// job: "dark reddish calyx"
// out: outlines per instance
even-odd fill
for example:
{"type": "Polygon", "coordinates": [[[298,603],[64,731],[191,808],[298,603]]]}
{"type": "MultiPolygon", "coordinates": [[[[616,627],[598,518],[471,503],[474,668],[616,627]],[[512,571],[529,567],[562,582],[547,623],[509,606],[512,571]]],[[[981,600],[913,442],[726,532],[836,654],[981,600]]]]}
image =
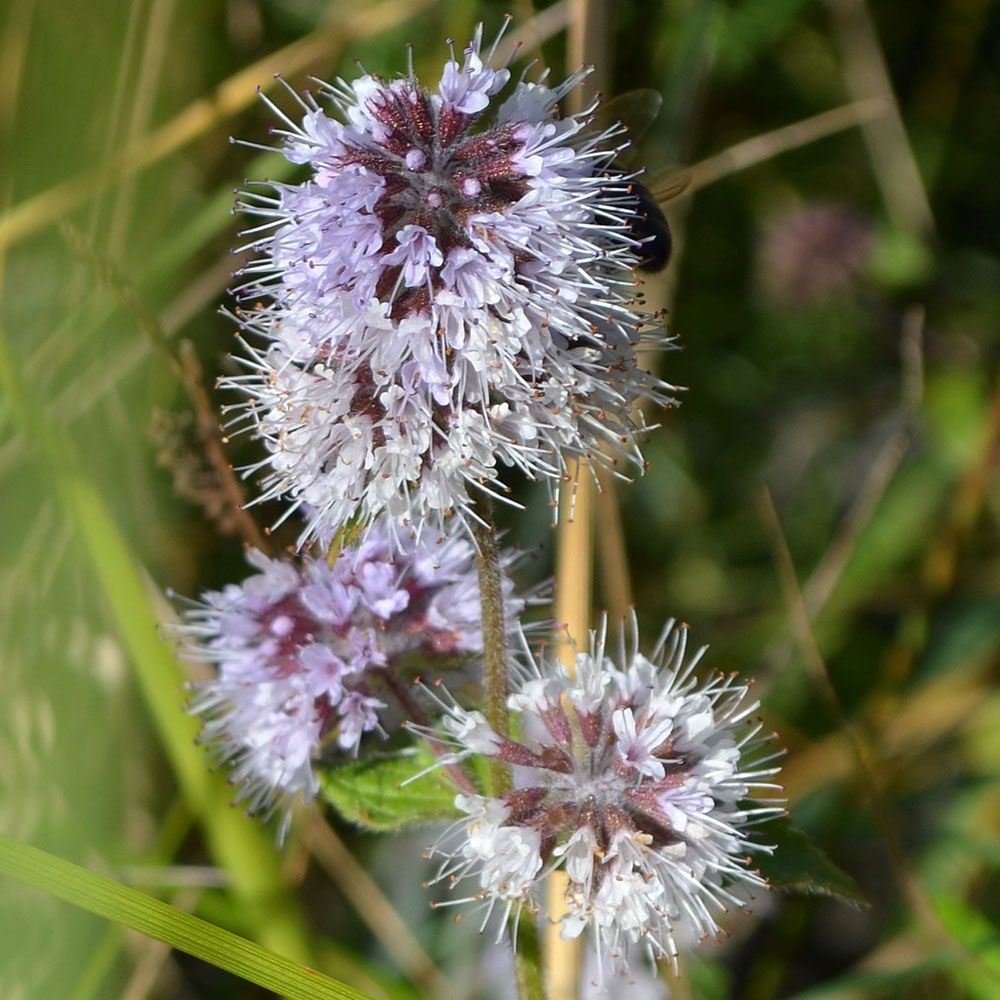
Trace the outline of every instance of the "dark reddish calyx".
{"type": "MultiPolygon", "coordinates": [[[[383,226],[382,257],[396,249],[396,236],[406,225],[420,226],[432,235],[443,258],[454,248],[476,249],[469,235],[469,220],[474,215],[501,213],[522,198],[530,186],[526,177],[515,168],[514,157],[524,147],[515,124],[505,124],[468,136],[478,117],[462,114],[446,105],[436,111],[426,90],[406,80],[370,99],[366,108],[386,132],[368,146],[351,148],[341,160],[341,166],[356,164],[382,177],[386,184],[373,210],[383,226]]],[[[381,301],[392,301],[391,316],[396,319],[430,310],[430,291],[441,287],[441,265],[429,265],[429,288],[403,288],[401,281],[402,265],[392,265],[379,276],[374,295],[381,301]]]]}

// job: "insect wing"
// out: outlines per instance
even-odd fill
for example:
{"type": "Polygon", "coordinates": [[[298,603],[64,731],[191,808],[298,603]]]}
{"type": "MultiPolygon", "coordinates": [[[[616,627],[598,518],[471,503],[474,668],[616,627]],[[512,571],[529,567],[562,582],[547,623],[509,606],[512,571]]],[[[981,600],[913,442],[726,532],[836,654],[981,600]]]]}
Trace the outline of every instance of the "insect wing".
{"type": "Polygon", "coordinates": [[[662,106],[662,97],[659,92],[651,88],[639,88],[621,94],[601,103],[597,111],[597,124],[602,130],[621,123],[627,130],[627,136],[633,149],[649,132],[662,106]]]}
{"type": "Polygon", "coordinates": [[[625,129],[629,147],[619,152],[617,159],[619,166],[633,173],[632,192],[637,201],[636,211],[629,223],[629,234],[636,244],[637,269],[651,274],[662,270],[671,258],[673,242],[668,222],[660,206],[683,194],[691,182],[691,172],[675,170],[658,171],[652,177],[643,169],[637,146],[649,132],[661,108],[662,96],[650,87],[627,92],[602,103],[596,111],[594,126],[611,135],[620,134],[625,129]]]}
{"type": "Polygon", "coordinates": [[[654,200],[663,205],[683,195],[690,187],[693,177],[692,171],[687,169],[680,170],[674,169],[669,169],[653,177],[645,177],[644,182],[647,189],[654,200]]]}

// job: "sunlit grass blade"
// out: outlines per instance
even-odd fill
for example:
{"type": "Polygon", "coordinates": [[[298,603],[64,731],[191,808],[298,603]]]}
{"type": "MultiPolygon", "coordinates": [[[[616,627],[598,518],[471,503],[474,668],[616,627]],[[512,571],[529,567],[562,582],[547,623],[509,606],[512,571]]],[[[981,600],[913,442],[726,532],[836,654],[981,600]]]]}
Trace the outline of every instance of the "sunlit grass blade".
{"type": "MultiPolygon", "coordinates": [[[[201,290],[189,287],[161,308],[157,306],[158,287],[187,260],[195,259],[207,242],[232,223],[233,193],[228,189],[215,195],[169,237],[135,277],[135,295],[156,314],[164,337],[172,338],[189,315],[205,303],[190,299],[201,290]]],[[[66,372],[65,384],[46,406],[46,420],[65,426],[89,412],[146,359],[154,348],[150,338],[136,337],[122,345],[113,355],[85,368],[66,372]]],[[[25,379],[29,381],[53,365],[71,366],[74,349],[91,341],[116,314],[126,308],[120,300],[109,294],[82,319],[77,315],[70,315],[39,342],[22,366],[25,379]]],[[[267,153],[254,158],[249,165],[247,174],[283,180],[293,172],[293,166],[277,153],[267,153]]],[[[0,474],[7,470],[22,452],[23,438],[11,433],[2,436],[4,442],[0,446],[0,474]]],[[[222,295],[226,281],[220,280],[218,289],[200,293],[209,298],[222,295]]],[[[7,415],[0,402],[0,430],[7,415]]]]}
{"type": "Polygon", "coordinates": [[[0,872],[91,912],[149,936],[292,1000],[365,1000],[365,994],[272,952],[252,942],[186,913],[130,887],[122,885],[49,853],[0,834],[0,872]]]}
{"type": "Polygon", "coordinates": [[[141,136],[111,158],[108,166],[72,177],[14,206],[0,217],[0,249],[7,247],[74,210],[120,179],[134,176],[183,147],[244,109],[256,98],[256,86],[273,87],[276,72],[290,76],[327,59],[339,46],[361,34],[372,35],[410,18],[429,5],[429,0],[386,0],[377,6],[365,9],[328,27],[317,30],[248,66],[221,83],[212,94],[197,100],[148,135],[141,136]]]}
{"type": "Polygon", "coordinates": [[[306,961],[309,954],[306,932],[290,896],[284,888],[276,855],[265,834],[230,805],[231,792],[221,777],[210,772],[195,742],[198,724],[181,709],[184,676],[173,654],[162,639],[147,586],[126,541],[96,487],[77,460],[70,441],[43,418],[15,368],[4,337],[0,333],[0,387],[11,404],[21,428],[34,447],[68,519],[76,532],[131,660],[135,674],[162,743],[193,812],[199,816],[213,857],[229,873],[232,887],[260,939],[280,952],[306,961]]]}

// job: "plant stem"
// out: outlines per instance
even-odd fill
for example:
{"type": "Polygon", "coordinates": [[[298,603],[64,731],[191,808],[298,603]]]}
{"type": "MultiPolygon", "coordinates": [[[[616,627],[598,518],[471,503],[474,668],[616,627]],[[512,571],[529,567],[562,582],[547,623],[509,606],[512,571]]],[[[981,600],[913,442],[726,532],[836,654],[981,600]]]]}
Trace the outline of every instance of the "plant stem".
{"type": "MultiPolygon", "coordinates": [[[[574,649],[566,640],[570,637],[585,647],[590,620],[593,553],[591,526],[594,486],[591,467],[586,458],[568,458],[561,487],[556,562],[556,594],[554,610],[557,622],[567,630],[568,636],[561,629],[554,637],[559,657],[573,677],[575,667],[574,649]]],[[[606,93],[611,79],[611,57],[609,41],[612,36],[614,5],[600,0],[571,0],[568,45],[568,60],[571,67],[590,65],[594,70],[584,82],[567,96],[567,112],[580,112],[597,93],[606,93]]],[[[556,870],[546,880],[546,909],[549,922],[542,927],[545,993],[550,1000],[573,1000],[577,997],[581,959],[580,940],[561,938],[559,923],[565,912],[568,881],[565,872],[556,870]]]]}
{"type": "Polygon", "coordinates": [[[447,996],[448,982],[424,950],[411,929],[372,877],[317,810],[310,810],[304,817],[303,834],[307,848],[332,878],[340,891],[408,979],[433,996],[447,996]]]}
{"type": "MultiPolygon", "coordinates": [[[[474,533],[478,550],[477,559],[480,587],[485,695],[485,714],[491,729],[504,737],[508,736],[506,630],[503,595],[503,576],[495,525],[492,501],[487,496],[477,499],[477,513],[480,519],[475,522],[474,533]]],[[[546,995],[539,952],[539,938],[533,916],[525,916],[524,923],[518,927],[514,956],[517,996],[521,1000],[545,1000],[546,995]]],[[[504,762],[494,758],[490,760],[491,792],[495,797],[511,788],[510,769],[504,762]]]]}
{"type": "MultiPolygon", "coordinates": [[[[478,550],[477,557],[481,604],[485,698],[485,716],[493,731],[505,738],[508,734],[507,696],[508,692],[506,652],[506,622],[503,603],[502,572],[494,522],[492,501],[487,497],[477,499],[477,514],[481,520],[474,522],[473,530],[478,550]]],[[[493,795],[500,795],[511,787],[509,768],[501,761],[494,759],[490,762],[493,795]]]]}
{"type": "Polygon", "coordinates": [[[514,957],[518,1000],[545,1000],[546,996],[544,980],[541,969],[539,936],[534,917],[524,916],[518,928],[518,935],[514,957]]]}

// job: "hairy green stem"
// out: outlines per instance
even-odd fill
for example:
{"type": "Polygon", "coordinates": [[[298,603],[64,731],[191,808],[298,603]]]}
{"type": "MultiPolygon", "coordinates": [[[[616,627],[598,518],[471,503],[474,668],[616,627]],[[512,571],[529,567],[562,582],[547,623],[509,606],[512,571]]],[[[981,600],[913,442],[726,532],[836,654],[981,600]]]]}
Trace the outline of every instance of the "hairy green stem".
{"type": "MultiPolygon", "coordinates": [[[[492,501],[486,496],[477,500],[476,512],[480,520],[474,522],[474,535],[478,550],[477,558],[481,603],[485,695],[485,716],[492,729],[505,738],[508,734],[507,696],[508,692],[506,646],[506,623],[503,604],[502,571],[494,522],[492,501]]],[[[492,758],[490,764],[493,795],[500,795],[511,787],[509,768],[501,761],[492,758]]]]}
{"type": "Polygon", "coordinates": [[[524,913],[518,928],[515,955],[515,971],[517,986],[517,995],[520,1000],[546,1000],[546,991],[541,966],[539,936],[534,917],[524,913]]]}
{"type": "MultiPolygon", "coordinates": [[[[478,550],[477,559],[480,586],[486,718],[493,731],[504,737],[508,735],[506,624],[503,595],[503,575],[491,499],[484,497],[477,501],[476,513],[481,520],[475,522],[474,533],[478,550]]],[[[534,919],[527,907],[518,929],[514,955],[517,993],[518,1000],[545,1000],[546,996],[539,951],[539,938],[534,919]]],[[[490,762],[491,790],[494,796],[501,795],[511,787],[510,767],[494,757],[490,762]]]]}

